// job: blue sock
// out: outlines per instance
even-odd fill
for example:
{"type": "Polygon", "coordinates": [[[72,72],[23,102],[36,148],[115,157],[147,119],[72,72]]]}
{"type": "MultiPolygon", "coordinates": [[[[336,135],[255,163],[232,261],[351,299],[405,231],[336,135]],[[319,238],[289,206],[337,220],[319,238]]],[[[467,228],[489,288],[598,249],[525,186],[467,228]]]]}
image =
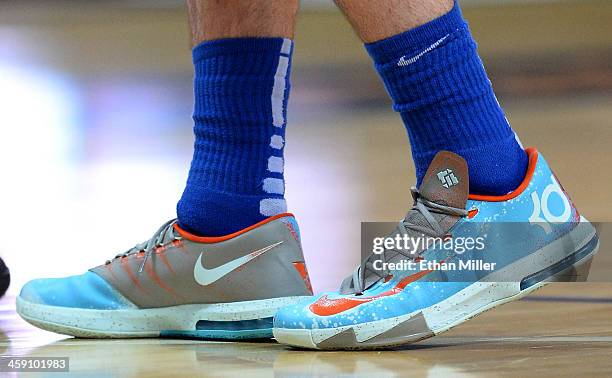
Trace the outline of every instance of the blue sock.
{"type": "Polygon", "coordinates": [[[394,109],[399,112],[408,132],[419,185],[434,154],[441,150],[447,150],[457,153],[466,159],[469,168],[471,193],[495,195],[503,195],[517,188],[525,176],[528,159],[509,124],[494,94],[467,25],[462,16],[459,6],[456,2],[454,7],[449,13],[426,24],[383,40],[365,45],[393,101],[394,109]]]}
{"type": "Polygon", "coordinates": [[[237,38],[203,42],[192,51],[195,70],[195,105],[194,114],[195,148],[186,187],[177,207],[179,226],[191,232],[206,236],[220,236],[238,231],[271,216],[286,212],[286,203],[284,199],[284,166],[283,149],[285,142],[286,110],[290,86],[289,82],[292,48],[292,40],[280,38],[237,38]]]}

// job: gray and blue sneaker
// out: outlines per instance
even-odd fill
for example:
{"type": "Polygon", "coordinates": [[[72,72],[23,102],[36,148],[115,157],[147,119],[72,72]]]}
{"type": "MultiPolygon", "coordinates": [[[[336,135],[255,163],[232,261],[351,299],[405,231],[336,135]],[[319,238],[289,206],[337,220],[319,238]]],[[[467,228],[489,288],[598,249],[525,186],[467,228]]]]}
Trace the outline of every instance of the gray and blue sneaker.
{"type": "Polygon", "coordinates": [[[148,242],[140,244],[81,275],[55,279],[37,279],[26,284],[17,298],[17,313],[29,323],[46,330],[79,337],[121,338],[128,337],[188,337],[210,339],[247,339],[272,337],[272,317],[277,310],[309,297],[312,291],[302,252],[298,226],[292,214],[280,214],[233,234],[221,237],[199,237],[182,230],[174,220],[164,223],[148,242]]]}
{"type": "Polygon", "coordinates": [[[486,196],[469,193],[467,163],[458,155],[443,150],[435,156],[419,189],[413,189],[414,206],[389,237],[389,246],[373,253],[342,284],[338,292],[324,293],[310,300],[281,310],[274,317],[274,334],[277,341],[294,346],[316,349],[361,349],[385,347],[410,343],[439,334],[491,308],[518,299],[554,280],[572,281],[585,279],[592,258],[598,250],[599,242],[594,227],[579,213],[542,156],[534,149],[528,149],[529,167],[523,182],[514,192],[501,196],[486,196]],[[407,249],[393,246],[395,238],[417,241],[407,249]]]}

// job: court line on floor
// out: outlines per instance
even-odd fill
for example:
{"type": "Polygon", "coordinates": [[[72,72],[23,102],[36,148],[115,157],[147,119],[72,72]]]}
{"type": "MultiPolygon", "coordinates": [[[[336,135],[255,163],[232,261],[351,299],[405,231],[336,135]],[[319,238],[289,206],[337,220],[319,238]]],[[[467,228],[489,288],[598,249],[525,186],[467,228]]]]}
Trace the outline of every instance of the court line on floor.
{"type": "Polygon", "coordinates": [[[612,298],[606,297],[584,297],[562,296],[534,296],[532,297],[527,297],[522,299],[522,301],[547,302],[565,302],[588,303],[593,303],[612,304],[612,298]]]}

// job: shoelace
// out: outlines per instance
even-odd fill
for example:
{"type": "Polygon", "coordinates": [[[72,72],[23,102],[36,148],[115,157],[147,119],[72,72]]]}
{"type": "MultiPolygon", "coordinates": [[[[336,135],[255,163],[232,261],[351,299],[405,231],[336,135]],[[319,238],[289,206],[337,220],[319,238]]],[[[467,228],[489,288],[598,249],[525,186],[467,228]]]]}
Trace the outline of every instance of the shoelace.
{"type": "MultiPolygon", "coordinates": [[[[174,233],[173,227],[176,222],[176,219],[171,219],[163,224],[153,235],[148,241],[136,245],[125,252],[115,256],[114,259],[127,257],[129,255],[136,253],[144,252],[144,257],[138,273],[142,273],[143,270],[148,259],[155,249],[164,245],[164,241],[168,232],[170,232],[172,236],[172,241],[179,240],[182,238],[174,233]]],[[[107,260],[105,264],[110,264],[112,260],[107,260]]]]}
{"type": "MultiPolygon", "coordinates": [[[[464,217],[468,215],[468,211],[464,209],[438,204],[427,199],[421,195],[417,188],[413,187],[411,193],[414,200],[414,205],[403,220],[399,221],[398,228],[400,235],[409,234],[409,231],[417,232],[434,237],[447,237],[446,233],[442,228],[438,220],[432,215],[433,213],[464,217]],[[412,211],[418,211],[423,217],[427,224],[426,226],[412,223],[407,220],[412,211]]],[[[359,265],[353,273],[352,278],[353,288],[356,294],[362,294],[365,288],[367,273],[372,273],[382,279],[386,278],[390,273],[387,269],[382,271],[375,269],[373,265],[376,260],[380,259],[383,265],[399,254],[409,259],[415,259],[418,255],[412,254],[402,250],[392,249],[385,249],[381,254],[377,255],[372,254],[359,265]]]]}

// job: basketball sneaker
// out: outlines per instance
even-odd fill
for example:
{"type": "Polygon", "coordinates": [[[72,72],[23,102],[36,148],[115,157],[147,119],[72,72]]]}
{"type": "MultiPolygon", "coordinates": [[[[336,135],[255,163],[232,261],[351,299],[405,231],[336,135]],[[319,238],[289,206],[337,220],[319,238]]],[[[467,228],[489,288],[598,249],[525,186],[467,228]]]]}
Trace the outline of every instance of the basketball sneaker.
{"type": "Polygon", "coordinates": [[[46,330],[79,337],[123,338],[128,337],[188,337],[210,339],[251,339],[272,337],[272,316],[278,309],[309,297],[312,292],[302,252],[298,226],[292,214],[280,214],[238,232],[222,237],[201,237],[193,235],[180,228],[175,220],[165,222],[148,242],[140,244],[81,275],[55,279],[37,279],[26,284],[17,298],[17,313],[29,323],[46,330]]]}
{"type": "Polygon", "coordinates": [[[501,196],[469,195],[468,170],[466,162],[458,155],[443,150],[435,156],[419,189],[413,189],[414,205],[390,236],[394,241],[408,236],[412,240],[433,240],[433,243],[414,243],[414,248],[400,249],[393,244],[371,254],[341,286],[339,292],[324,293],[306,302],[282,309],[275,315],[273,333],[278,342],[294,346],[317,349],[367,349],[407,344],[439,334],[489,309],[524,296],[551,281],[560,280],[572,281],[584,279],[599,243],[594,227],[578,212],[541,155],[534,149],[527,149],[529,164],[525,179],[514,192],[501,196]],[[470,239],[471,250],[465,249],[470,239]]]}

